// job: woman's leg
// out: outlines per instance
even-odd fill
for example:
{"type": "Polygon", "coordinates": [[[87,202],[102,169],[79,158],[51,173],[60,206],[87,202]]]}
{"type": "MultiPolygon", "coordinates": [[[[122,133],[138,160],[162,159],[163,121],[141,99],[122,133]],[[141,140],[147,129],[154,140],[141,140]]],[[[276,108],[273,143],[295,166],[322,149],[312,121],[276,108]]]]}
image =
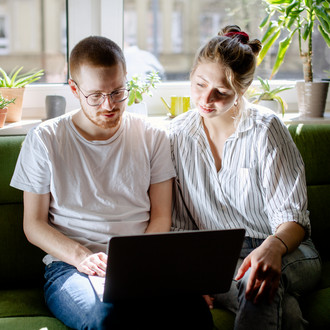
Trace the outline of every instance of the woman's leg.
{"type": "MultiPolygon", "coordinates": [[[[283,258],[282,265],[282,276],[279,288],[273,302],[269,305],[268,303],[255,305],[251,302],[245,299],[245,291],[249,273],[248,271],[239,282],[234,281],[228,293],[216,295],[216,301],[227,308],[236,313],[235,329],[282,329],[282,317],[283,319],[283,329],[287,329],[290,324],[296,324],[295,329],[305,329],[306,323],[302,316],[296,297],[313,288],[319,279],[321,266],[319,256],[311,241],[308,240],[300,245],[297,250],[283,258]],[[289,303],[294,298],[296,308],[293,310],[289,303]]],[[[242,257],[246,256],[249,250],[254,248],[262,243],[247,238],[243,246],[242,257]]],[[[239,259],[238,268],[243,259],[239,259]]]]}

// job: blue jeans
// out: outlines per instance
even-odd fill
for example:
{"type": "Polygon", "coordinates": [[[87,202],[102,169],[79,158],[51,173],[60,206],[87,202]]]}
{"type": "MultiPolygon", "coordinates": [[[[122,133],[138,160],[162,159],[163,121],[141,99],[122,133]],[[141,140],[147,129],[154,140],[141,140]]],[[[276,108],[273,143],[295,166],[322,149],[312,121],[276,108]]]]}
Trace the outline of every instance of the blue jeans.
{"type": "Polygon", "coordinates": [[[81,273],[74,267],[63,262],[54,262],[46,267],[45,275],[46,283],[44,288],[46,304],[54,315],[57,318],[69,327],[75,329],[95,329],[99,330],[108,329],[133,329],[137,328],[150,329],[194,329],[199,330],[212,329],[213,325],[212,316],[205,301],[201,296],[182,297],[168,297],[160,295],[157,299],[150,299],[142,298],[134,300],[112,303],[105,303],[100,301],[95,292],[86,274],[81,273]]]}
{"type": "MultiPolygon", "coordinates": [[[[282,258],[282,271],[280,284],[273,302],[269,304],[268,302],[255,304],[251,301],[245,299],[245,292],[250,270],[244,276],[241,280],[237,281],[233,280],[230,290],[226,293],[215,296],[215,301],[226,307],[236,314],[234,329],[260,329],[265,330],[292,329],[297,330],[306,328],[308,324],[303,318],[297,298],[314,287],[320,279],[321,269],[321,263],[319,255],[310,239],[309,239],[299,245],[296,250],[282,258]]],[[[238,269],[246,256],[263,242],[263,240],[257,239],[245,238],[239,261],[236,269],[238,269]]]]}

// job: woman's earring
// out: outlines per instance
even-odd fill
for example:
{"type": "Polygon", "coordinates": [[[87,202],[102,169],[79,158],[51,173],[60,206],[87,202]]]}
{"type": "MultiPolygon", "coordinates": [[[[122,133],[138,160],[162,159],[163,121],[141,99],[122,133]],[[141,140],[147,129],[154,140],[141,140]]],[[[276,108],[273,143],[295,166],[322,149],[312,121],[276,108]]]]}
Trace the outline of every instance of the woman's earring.
{"type": "Polygon", "coordinates": [[[234,102],[234,106],[237,106],[238,105],[238,101],[237,100],[234,102]]]}

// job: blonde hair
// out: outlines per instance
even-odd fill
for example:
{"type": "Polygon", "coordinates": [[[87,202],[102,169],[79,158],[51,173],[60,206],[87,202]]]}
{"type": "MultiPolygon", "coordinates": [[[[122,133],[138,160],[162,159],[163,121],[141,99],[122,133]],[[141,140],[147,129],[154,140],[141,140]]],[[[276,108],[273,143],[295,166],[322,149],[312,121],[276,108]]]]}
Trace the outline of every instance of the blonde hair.
{"type": "Polygon", "coordinates": [[[234,91],[239,95],[243,95],[252,82],[256,66],[256,59],[262,47],[260,41],[256,39],[250,41],[248,36],[244,31],[243,33],[238,25],[230,25],[222,29],[217,36],[213,38],[197,52],[191,71],[191,77],[200,63],[207,62],[220,63],[224,68],[226,77],[229,84],[234,91]]]}

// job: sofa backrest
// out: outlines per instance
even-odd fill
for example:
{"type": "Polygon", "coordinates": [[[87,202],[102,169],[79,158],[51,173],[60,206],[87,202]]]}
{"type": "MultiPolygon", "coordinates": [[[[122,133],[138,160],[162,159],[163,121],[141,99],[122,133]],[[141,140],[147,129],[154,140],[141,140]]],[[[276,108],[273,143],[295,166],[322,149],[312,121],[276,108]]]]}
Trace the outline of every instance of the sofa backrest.
{"type": "Polygon", "coordinates": [[[330,260],[328,240],[330,229],[330,124],[324,124],[315,125],[309,124],[299,124],[297,125],[288,125],[288,129],[302,156],[305,164],[308,199],[308,208],[310,215],[312,234],[312,238],[323,260],[330,260]]]}
{"type": "MultiPolygon", "coordinates": [[[[41,260],[44,255],[42,251],[28,242],[24,235],[22,227],[23,211],[23,205],[22,192],[9,186],[19,152],[25,136],[0,136],[0,271],[0,288],[41,285],[43,281],[43,265],[41,260]]],[[[329,260],[328,245],[328,237],[330,229],[330,125],[303,125],[289,125],[288,128],[305,162],[308,194],[308,206],[312,227],[312,238],[321,255],[324,260],[329,260]]]]}
{"type": "Polygon", "coordinates": [[[0,139],[0,271],[0,288],[20,287],[28,287],[41,285],[43,278],[43,265],[41,260],[44,253],[39,249],[28,242],[24,235],[22,226],[23,212],[23,203],[22,192],[9,186],[19,152],[25,136],[1,136],[0,139]]]}

